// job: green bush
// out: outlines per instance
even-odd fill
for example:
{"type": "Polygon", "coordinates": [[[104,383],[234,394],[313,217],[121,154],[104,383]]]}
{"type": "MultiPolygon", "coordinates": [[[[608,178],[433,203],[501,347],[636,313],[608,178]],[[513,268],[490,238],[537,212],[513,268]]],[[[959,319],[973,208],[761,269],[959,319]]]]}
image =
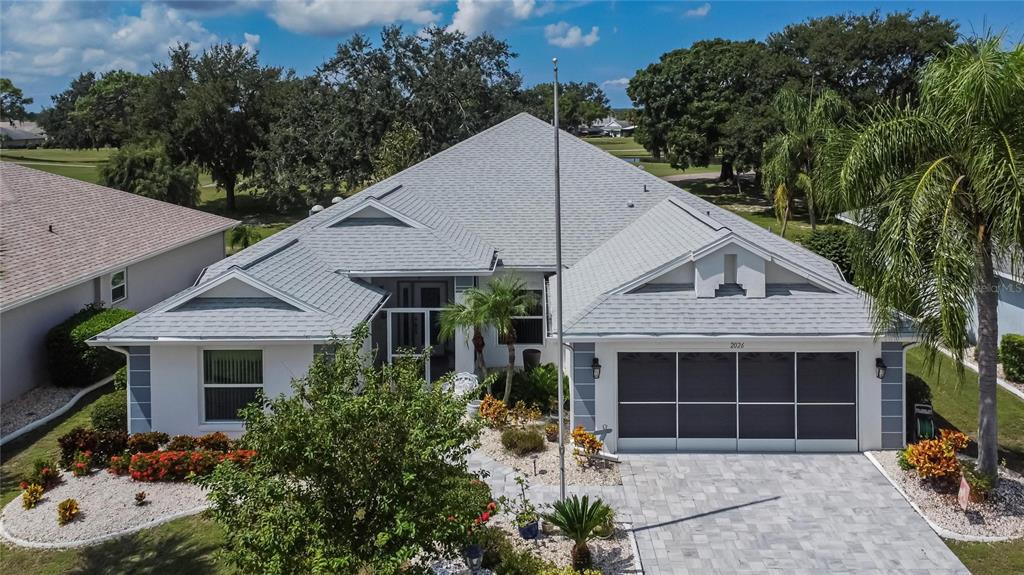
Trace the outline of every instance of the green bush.
{"type": "Polygon", "coordinates": [[[851,234],[848,227],[830,227],[828,228],[820,228],[814,231],[803,240],[804,247],[834,262],[842,272],[847,281],[852,282],[853,278],[851,248],[851,234]]]}
{"type": "Polygon", "coordinates": [[[99,431],[82,427],[77,427],[57,439],[61,451],[60,464],[66,468],[70,467],[78,452],[91,452],[94,464],[101,466],[106,466],[111,456],[122,454],[128,445],[128,434],[124,431],[99,431]]]}
{"type": "Polygon", "coordinates": [[[105,395],[98,399],[92,406],[90,418],[93,429],[101,431],[127,431],[127,405],[125,392],[121,391],[105,395]]]}
{"type": "Polygon", "coordinates": [[[542,559],[534,554],[531,550],[518,548],[504,531],[496,527],[488,527],[478,531],[477,540],[483,550],[483,559],[482,566],[493,571],[496,575],[540,575],[546,573],[558,573],[556,565],[542,559]]]}
{"type": "Polygon", "coordinates": [[[104,309],[102,305],[90,304],[67,320],[50,330],[46,339],[46,346],[51,383],[60,386],[75,386],[84,387],[112,374],[125,363],[124,356],[118,352],[102,347],[90,347],[85,342],[92,337],[112,327],[133,316],[135,312],[118,308],[104,309]]]}
{"type": "Polygon", "coordinates": [[[1007,334],[1002,337],[999,352],[999,357],[1004,369],[1007,378],[1013,381],[1024,383],[1024,335],[1014,334],[1007,334]]]}
{"type": "Polygon", "coordinates": [[[113,381],[115,390],[127,390],[127,380],[128,376],[127,369],[127,365],[121,367],[114,373],[114,377],[113,381]]]}
{"type": "Polygon", "coordinates": [[[524,429],[520,428],[509,428],[504,431],[501,436],[501,441],[504,448],[518,456],[523,456],[532,453],[543,451],[545,448],[545,438],[540,432],[535,429],[531,428],[524,429]]]}
{"type": "MultiPolygon", "coordinates": [[[[513,387],[510,396],[511,405],[521,400],[528,405],[533,405],[545,410],[553,411],[557,409],[557,366],[552,363],[544,363],[530,370],[517,370],[513,376],[513,387]]],[[[503,397],[505,380],[502,376],[495,382],[493,393],[496,397],[503,397]]],[[[563,377],[563,386],[564,399],[569,400],[568,377],[563,377]]]]}
{"type": "Polygon", "coordinates": [[[131,435],[127,441],[127,448],[132,454],[141,453],[147,453],[159,450],[160,446],[170,442],[170,437],[164,432],[151,431],[131,435]]]}

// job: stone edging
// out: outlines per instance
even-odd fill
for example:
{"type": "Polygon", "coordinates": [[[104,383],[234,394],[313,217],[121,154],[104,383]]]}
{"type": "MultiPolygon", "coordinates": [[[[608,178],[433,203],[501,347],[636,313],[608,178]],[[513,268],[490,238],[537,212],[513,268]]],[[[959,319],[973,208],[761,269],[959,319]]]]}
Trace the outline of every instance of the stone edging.
{"type": "MultiPolygon", "coordinates": [[[[2,519],[0,519],[0,537],[13,545],[26,548],[56,550],[77,548],[95,545],[119,538],[164,524],[174,520],[198,514],[208,509],[209,505],[203,505],[198,507],[161,517],[133,527],[116,532],[103,535],[69,542],[51,543],[29,541],[18,538],[10,534],[3,525],[2,519]]],[[[18,502],[17,498],[9,504],[14,504],[18,502]]]]}
{"type": "Polygon", "coordinates": [[[17,438],[46,424],[69,411],[81,398],[112,381],[114,376],[111,375],[81,390],[75,395],[65,404],[56,410],[41,418],[31,422],[20,428],[12,432],[0,439],[0,447],[17,438]]]}
{"type": "Polygon", "coordinates": [[[639,575],[643,575],[644,571],[635,534],[633,530],[633,525],[630,523],[623,523],[622,528],[626,531],[633,555],[633,560],[634,572],[639,575]]]}
{"type": "Polygon", "coordinates": [[[940,526],[933,522],[907,494],[897,482],[891,478],[882,466],[872,454],[868,452],[863,452],[864,456],[872,463],[883,476],[927,523],[931,529],[941,537],[958,541],[973,542],[999,542],[1008,541],[1016,539],[1015,537],[985,536],[980,536],[966,535],[954,532],[940,526]]]}

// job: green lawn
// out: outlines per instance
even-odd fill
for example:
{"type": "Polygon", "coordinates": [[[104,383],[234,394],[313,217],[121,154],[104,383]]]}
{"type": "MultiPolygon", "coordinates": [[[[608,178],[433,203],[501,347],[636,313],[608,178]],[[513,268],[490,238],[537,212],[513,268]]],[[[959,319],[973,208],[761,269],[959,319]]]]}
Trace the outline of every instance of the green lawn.
{"type": "Polygon", "coordinates": [[[88,163],[101,163],[107,161],[117,148],[86,149],[82,150],[38,148],[39,149],[8,149],[0,150],[0,158],[11,161],[38,161],[83,164],[88,163]]]}
{"type": "Polygon", "coordinates": [[[654,162],[651,153],[635,142],[634,138],[630,137],[615,138],[611,137],[590,137],[583,140],[619,158],[637,158],[639,161],[638,165],[653,175],[660,177],[689,173],[718,173],[722,166],[715,164],[704,167],[692,167],[685,169],[674,168],[666,162],[654,162]]]}
{"type": "Polygon", "coordinates": [[[1004,575],[1024,573],[1024,541],[1019,540],[1015,541],[994,543],[966,542],[943,540],[947,545],[974,575],[1004,575]]]}

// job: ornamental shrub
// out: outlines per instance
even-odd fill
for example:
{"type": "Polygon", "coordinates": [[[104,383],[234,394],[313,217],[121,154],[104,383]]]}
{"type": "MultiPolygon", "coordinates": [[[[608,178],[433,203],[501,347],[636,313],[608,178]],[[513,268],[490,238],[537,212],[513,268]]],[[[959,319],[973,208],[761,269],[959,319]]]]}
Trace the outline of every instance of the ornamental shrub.
{"type": "Polygon", "coordinates": [[[542,452],[545,448],[545,438],[540,432],[532,428],[509,428],[502,432],[501,441],[505,449],[521,457],[531,453],[542,452]]]}
{"type": "Polygon", "coordinates": [[[549,423],[545,425],[545,434],[548,441],[553,443],[557,443],[559,438],[559,425],[556,423],[549,423]]]}
{"type": "Polygon", "coordinates": [[[77,452],[71,466],[71,471],[74,477],[84,477],[90,474],[93,464],[92,452],[89,451],[77,452]]]}
{"type": "Polygon", "coordinates": [[[196,449],[197,445],[196,438],[188,435],[176,435],[170,439],[170,440],[166,445],[166,450],[171,451],[191,451],[196,449]]]}
{"type": "Polygon", "coordinates": [[[82,427],[78,427],[73,429],[68,433],[58,438],[58,444],[61,450],[60,465],[69,470],[77,452],[91,452],[94,464],[102,466],[106,466],[111,456],[120,454],[127,448],[129,440],[127,433],[123,431],[99,431],[82,427]]]}
{"type": "Polygon", "coordinates": [[[127,475],[130,471],[131,453],[126,451],[121,455],[111,457],[108,468],[108,472],[114,475],[120,476],[127,475]]]}
{"type": "Polygon", "coordinates": [[[1006,334],[1002,336],[999,351],[999,358],[1003,365],[1004,371],[1008,379],[1015,382],[1024,383],[1024,335],[1016,334],[1006,334]]]}
{"type": "Polygon", "coordinates": [[[50,379],[54,385],[84,387],[112,374],[125,363],[125,358],[121,353],[102,347],[90,347],[85,342],[90,338],[110,328],[135,315],[132,311],[118,308],[104,309],[101,304],[90,304],[48,332],[46,340],[46,345],[50,379]]]}
{"type": "Polygon", "coordinates": [[[36,459],[33,463],[33,469],[20,484],[20,488],[24,490],[30,485],[38,485],[45,490],[49,490],[60,482],[60,475],[57,463],[46,459],[36,459]]]}
{"type": "Polygon", "coordinates": [[[509,424],[509,409],[502,400],[498,399],[494,395],[486,394],[481,402],[479,410],[480,415],[488,426],[494,429],[501,429],[505,427],[509,424]]]}
{"type": "Polygon", "coordinates": [[[196,444],[199,449],[211,451],[226,452],[230,450],[232,445],[231,439],[225,434],[221,432],[214,432],[196,438],[196,444]]]}
{"type": "Polygon", "coordinates": [[[201,476],[209,474],[217,465],[226,460],[243,467],[248,465],[255,455],[253,450],[237,450],[226,453],[219,453],[211,451],[156,451],[149,453],[137,453],[130,458],[129,471],[132,479],[138,481],[183,481],[192,475],[201,476]]]}
{"type": "Polygon", "coordinates": [[[967,447],[969,439],[966,435],[958,431],[947,429],[941,429],[939,439],[920,441],[909,446],[906,451],[906,462],[914,468],[920,478],[942,482],[953,482],[959,478],[961,471],[957,453],[967,447]]]}
{"type": "Polygon", "coordinates": [[[378,367],[361,348],[368,333],[363,325],[349,339],[338,341],[334,363],[314,362],[306,377],[292,381],[293,393],[266,399],[241,411],[246,431],[240,443],[259,452],[248,468],[222,464],[198,483],[208,489],[209,513],[223,528],[225,555],[239,571],[286,575],[304,573],[397,573],[423,555],[455,557],[468,542],[466,523],[481,516],[481,499],[464,495],[467,489],[489,494],[485,484],[467,476],[467,457],[481,424],[464,416],[469,398],[456,396],[441,382],[425,383],[423,362],[407,358],[378,367]]]}
{"type": "Polygon", "coordinates": [[[94,402],[91,409],[90,420],[93,428],[100,431],[127,431],[127,408],[126,393],[122,391],[104,395],[94,402]]]}
{"type": "Polygon", "coordinates": [[[574,450],[574,455],[578,465],[583,466],[589,463],[592,457],[600,452],[603,447],[603,442],[598,439],[594,434],[587,431],[582,425],[578,425],[571,433],[572,440],[577,450],[574,450]]]}
{"type": "Polygon", "coordinates": [[[58,523],[63,526],[74,520],[80,514],[80,508],[78,503],[74,498],[69,498],[59,503],[57,508],[58,514],[58,523]]]}
{"type": "Polygon", "coordinates": [[[132,453],[142,453],[151,452],[159,450],[161,446],[169,442],[170,438],[165,432],[145,432],[131,435],[128,439],[127,448],[132,453]]]}
{"type": "Polygon", "coordinates": [[[43,499],[44,489],[41,485],[35,484],[31,484],[24,488],[22,495],[22,507],[27,510],[33,508],[43,499]]]}
{"type": "Polygon", "coordinates": [[[128,380],[127,366],[121,366],[114,374],[113,382],[115,390],[122,391],[127,391],[127,378],[128,380]]]}

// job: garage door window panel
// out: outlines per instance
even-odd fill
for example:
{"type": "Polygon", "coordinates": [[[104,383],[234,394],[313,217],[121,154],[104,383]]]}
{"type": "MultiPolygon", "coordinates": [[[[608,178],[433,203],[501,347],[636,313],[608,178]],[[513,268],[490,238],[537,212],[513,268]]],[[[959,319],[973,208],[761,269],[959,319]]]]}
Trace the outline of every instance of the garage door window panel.
{"type": "Polygon", "coordinates": [[[856,353],[799,353],[798,358],[798,383],[797,388],[799,403],[831,403],[854,404],[856,399],[856,353]]]}
{"type": "Polygon", "coordinates": [[[741,353],[739,357],[739,402],[770,403],[794,403],[794,358],[792,353],[741,353]]]}
{"type": "Polygon", "coordinates": [[[792,405],[781,404],[777,405],[761,404],[740,404],[739,409],[740,418],[739,433],[740,439],[791,439],[795,438],[794,419],[794,409],[792,405]]]}
{"type": "Polygon", "coordinates": [[[736,407],[734,403],[728,404],[682,404],[678,405],[679,417],[678,433],[680,438],[691,439],[717,438],[730,439],[736,438],[736,407]]]}
{"type": "Polygon", "coordinates": [[[619,438],[673,438],[675,433],[676,423],[675,403],[670,404],[619,404],[619,438]]]}
{"type": "Polygon", "coordinates": [[[855,405],[802,405],[797,406],[798,428],[798,439],[842,439],[857,440],[856,421],[857,413],[855,405]]]}
{"type": "Polygon", "coordinates": [[[679,402],[684,403],[717,402],[736,402],[736,353],[680,353],[678,369],[679,383],[679,402]]]}
{"type": "Polygon", "coordinates": [[[620,353],[618,357],[619,380],[618,387],[620,402],[676,402],[675,377],[675,353],[620,353]]]}

